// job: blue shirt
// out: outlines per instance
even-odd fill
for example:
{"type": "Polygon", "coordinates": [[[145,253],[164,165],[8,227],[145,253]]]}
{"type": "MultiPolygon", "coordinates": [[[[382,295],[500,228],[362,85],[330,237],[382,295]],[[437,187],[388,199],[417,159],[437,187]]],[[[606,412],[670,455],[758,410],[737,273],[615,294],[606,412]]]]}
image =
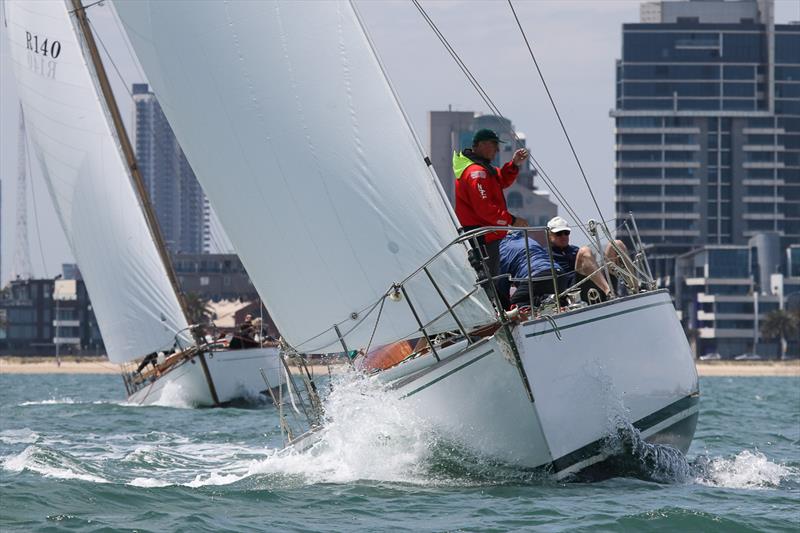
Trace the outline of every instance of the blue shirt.
{"type": "MultiPolygon", "coordinates": [[[[525,239],[523,231],[511,231],[500,243],[500,273],[509,274],[514,278],[528,278],[528,262],[525,250],[525,239]]],[[[545,272],[549,274],[551,265],[548,251],[533,238],[528,237],[528,248],[530,252],[530,262],[534,278],[545,272]]],[[[558,261],[555,261],[555,270],[560,273],[564,270],[558,261]]],[[[574,253],[573,255],[573,268],[574,266],[574,253]]],[[[571,267],[568,271],[574,270],[571,267]]]]}
{"type": "Polygon", "coordinates": [[[559,266],[563,272],[573,272],[575,269],[576,261],[576,257],[579,250],[579,246],[569,245],[567,247],[563,248],[552,246],[552,251],[554,262],[559,266]]]}

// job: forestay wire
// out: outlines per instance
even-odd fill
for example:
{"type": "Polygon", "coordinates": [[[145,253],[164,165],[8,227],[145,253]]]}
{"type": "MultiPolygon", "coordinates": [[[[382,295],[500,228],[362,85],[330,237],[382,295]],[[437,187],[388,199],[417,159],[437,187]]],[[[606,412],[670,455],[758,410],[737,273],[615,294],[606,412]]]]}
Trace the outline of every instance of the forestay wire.
{"type": "MultiPolygon", "coordinates": [[[[484,102],[495,115],[505,118],[497,106],[466,65],[435,23],[417,0],[411,0],[415,6],[471,84],[484,102]]],[[[534,166],[550,190],[573,219],[575,223],[591,244],[592,240],[580,222],[580,218],[539,162],[531,153],[530,158],[534,166]]],[[[511,134],[518,143],[520,140],[515,131],[509,128],[511,134]]]]}
{"type": "Polygon", "coordinates": [[[518,17],[511,0],[507,0],[510,8],[524,40],[532,60],[558,120],[564,134],[574,157],[587,188],[602,221],[605,221],[597,200],[569,135],[559,112],[557,106],[551,93],[536,59],[530,43],[518,17]]]}

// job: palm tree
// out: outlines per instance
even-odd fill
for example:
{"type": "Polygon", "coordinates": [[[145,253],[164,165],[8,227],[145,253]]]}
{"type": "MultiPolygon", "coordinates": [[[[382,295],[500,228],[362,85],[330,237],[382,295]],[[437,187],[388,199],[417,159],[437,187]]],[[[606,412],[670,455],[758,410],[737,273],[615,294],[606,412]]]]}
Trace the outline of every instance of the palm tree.
{"type": "Polygon", "coordinates": [[[761,333],[764,338],[769,339],[780,338],[781,344],[781,359],[785,359],[787,345],[786,340],[787,337],[793,337],[800,329],[800,317],[797,312],[790,312],[783,310],[775,310],[768,313],[761,326],[761,333]]]}
{"type": "Polygon", "coordinates": [[[212,315],[212,311],[209,306],[209,299],[201,296],[195,293],[185,293],[185,299],[187,315],[187,318],[191,324],[207,324],[212,315]]]}

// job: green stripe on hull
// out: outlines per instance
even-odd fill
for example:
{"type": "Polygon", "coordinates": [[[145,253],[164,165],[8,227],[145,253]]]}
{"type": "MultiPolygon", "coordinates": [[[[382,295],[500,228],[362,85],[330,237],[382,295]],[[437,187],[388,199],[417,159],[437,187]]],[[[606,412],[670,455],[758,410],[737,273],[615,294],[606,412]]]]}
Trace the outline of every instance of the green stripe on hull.
{"type": "Polygon", "coordinates": [[[429,387],[453,374],[466,367],[493,353],[493,349],[483,353],[471,360],[445,373],[437,378],[414,390],[402,396],[401,399],[407,398],[429,387]]]}
{"type": "MultiPolygon", "coordinates": [[[[603,320],[641,310],[666,305],[672,305],[672,301],[664,301],[635,307],[614,313],[561,326],[557,327],[559,331],[603,320]]],[[[555,329],[548,329],[544,331],[529,333],[524,336],[528,338],[539,336],[555,332],[555,329]]]]}

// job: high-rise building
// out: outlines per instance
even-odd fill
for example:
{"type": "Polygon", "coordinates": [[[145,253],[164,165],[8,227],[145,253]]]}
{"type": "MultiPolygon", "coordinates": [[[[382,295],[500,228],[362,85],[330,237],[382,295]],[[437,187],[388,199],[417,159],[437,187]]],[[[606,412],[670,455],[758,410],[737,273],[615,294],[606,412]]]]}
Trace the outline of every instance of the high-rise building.
{"type": "MultiPolygon", "coordinates": [[[[657,276],[673,275],[676,255],[707,245],[746,245],[754,234],[777,231],[782,249],[800,241],[800,24],[773,24],[773,0],[680,0],[643,3],[640,23],[623,25],[622,59],[617,62],[616,108],[611,113],[616,121],[616,155],[615,198],[617,217],[633,212],[643,241],[649,246],[648,256],[657,276]]],[[[784,272],[786,265],[775,265],[784,272]]]]}
{"type": "Polygon", "coordinates": [[[209,241],[208,232],[208,202],[155,96],[146,84],[133,84],[133,95],[135,106],[135,115],[133,136],[137,160],[167,248],[174,253],[203,253],[209,241]]]}
{"type": "MultiPolygon", "coordinates": [[[[493,163],[499,166],[511,159],[515,150],[525,147],[525,135],[517,131],[515,139],[513,124],[507,119],[492,115],[478,115],[471,111],[430,111],[429,116],[430,147],[429,152],[432,165],[450,202],[454,206],[454,176],[452,168],[453,153],[471,147],[474,134],[481,128],[493,129],[504,142],[493,163]]],[[[532,226],[545,226],[548,220],[557,214],[557,206],[549,199],[549,195],[537,189],[534,185],[535,171],[527,165],[521,171],[515,183],[505,191],[508,210],[515,215],[524,217],[532,226]]]]}
{"type": "MultiPolygon", "coordinates": [[[[747,353],[755,353],[767,359],[783,356],[779,339],[764,337],[761,326],[773,311],[795,309],[800,293],[800,276],[770,273],[772,268],[780,261],[779,236],[773,232],[754,235],[746,245],[717,244],[700,247],[676,258],[675,302],[696,356],[719,354],[724,359],[747,353]]],[[[800,347],[796,338],[791,338],[785,355],[793,357],[800,355],[800,347]]],[[[794,247],[790,246],[783,253],[791,254],[794,247]]]]}

